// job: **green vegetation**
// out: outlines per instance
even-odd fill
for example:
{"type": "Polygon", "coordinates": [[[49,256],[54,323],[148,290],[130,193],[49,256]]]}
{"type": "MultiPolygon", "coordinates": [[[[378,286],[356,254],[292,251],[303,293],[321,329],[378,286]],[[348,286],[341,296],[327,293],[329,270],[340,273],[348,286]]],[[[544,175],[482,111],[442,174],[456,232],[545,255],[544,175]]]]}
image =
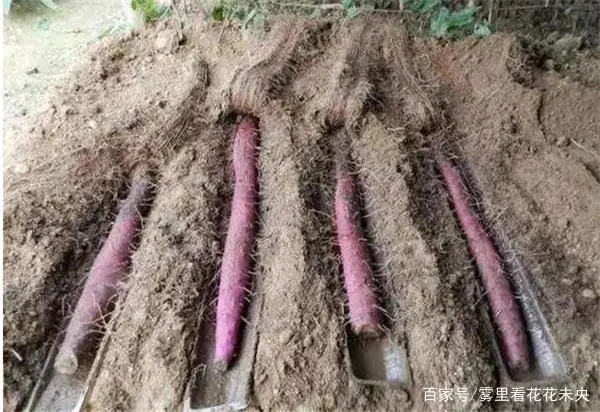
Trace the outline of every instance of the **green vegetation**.
{"type": "MultiPolygon", "coordinates": [[[[326,3],[315,1],[286,2],[267,0],[219,0],[211,11],[211,18],[216,21],[234,21],[245,27],[264,24],[265,16],[275,16],[281,14],[290,14],[303,15],[307,17],[327,17],[353,19],[363,14],[380,12],[391,13],[404,13],[407,17],[407,23],[416,21],[421,29],[424,25],[431,36],[436,38],[452,40],[458,39],[468,36],[485,37],[491,34],[492,30],[488,22],[480,18],[480,7],[468,6],[454,9],[449,6],[449,0],[400,0],[401,10],[396,9],[398,3],[391,0],[342,0],[338,3],[326,3]]],[[[153,22],[169,14],[170,8],[158,4],[156,0],[131,0],[131,7],[142,14],[145,22],[153,22]]],[[[12,2],[20,2],[24,0],[3,0],[5,14],[7,14],[12,2]]],[[[37,0],[46,6],[52,9],[58,8],[52,0],[37,0]]]]}
{"type": "Polygon", "coordinates": [[[359,16],[361,12],[366,12],[378,10],[383,10],[390,9],[392,5],[392,0],[359,1],[361,0],[342,0],[342,7],[344,11],[344,16],[351,19],[359,16]]]}
{"type": "Polygon", "coordinates": [[[264,20],[264,12],[259,2],[248,1],[224,0],[214,7],[211,13],[211,17],[216,21],[220,21],[231,20],[239,22],[244,28],[251,24],[261,24],[264,20]]]}
{"type": "MultiPolygon", "coordinates": [[[[54,0],[39,0],[40,3],[52,10],[54,10],[58,9],[58,6],[52,1],[54,0]]],[[[3,10],[5,15],[8,15],[10,11],[13,0],[3,0],[3,10]]],[[[21,1],[15,0],[15,4],[16,3],[21,1]]]]}
{"type": "Polygon", "coordinates": [[[485,37],[491,34],[491,27],[485,20],[481,20],[478,15],[479,7],[468,6],[455,10],[451,10],[446,7],[441,0],[409,0],[404,3],[408,6],[409,10],[421,15],[426,16],[430,19],[430,32],[434,37],[448,39],[452,40],[471,35],[478,37],[485,37]]]}
{"type": "Polygon", "coordinates": [[[155,0],[131,0],[131,5],[134,10],[141,12],[146,23],[156,21],[165,16],[169,14],[169,8],[164,6],[159,5],[155,0]]]}
{"type": "Polygon", "coordinates": [[[376,12],[395,13],[410,13],[421,25],[425,23],[428,27],[428,32],[435,38],[453,40],[472,35],[478,37],[485,37],[492,33],[490,25],[480,17],[479,8],[474,6],[467,6],[456,9],[450,9],[448,0],[400,0],[404,10],[392,10],[394,2],[390,0],[342,0],[338,3],[326,3],[313,1],[291,2],[280,2],[265,0],[247,0],[243,1],[229,0],[222,0],[212,9],[211,16],[215,21],[223,21],[227,20],[236,21],[245,27],[255,24],[262,24],[266,16],[288,13],[310,16],[336,16],[348,19],[353,19],[363,14],[376,12]]]}
{"type": "MultiPolygon", "coordinates": [[[[156,0],[131,0],[131,7],[142,14],[145,22],[152,22],[158,20],[163,17],[168,15],[170,11],[169,7],[159,5],[156,0]]],[[[24,7],[31,6],[31,2],[23,0],[3,0],[3,4],[4,14],[7,15],[12,7],[17,4],[24,7]]],[[[59,7],[55,4],[53,0],[35,0],[52,10],[57,10],[59,7]]]]}

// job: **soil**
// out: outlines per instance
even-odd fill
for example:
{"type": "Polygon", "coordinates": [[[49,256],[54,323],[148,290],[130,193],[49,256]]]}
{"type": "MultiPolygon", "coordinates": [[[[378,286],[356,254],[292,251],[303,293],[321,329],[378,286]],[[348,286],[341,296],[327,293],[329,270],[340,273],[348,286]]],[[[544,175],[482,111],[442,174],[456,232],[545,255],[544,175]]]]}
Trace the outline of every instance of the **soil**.
{"type": "Polygon", "coordinates": [[[55,2],[58,7],[55,11],[47,8],[39,0],[20,0],[12,2],[10,14],[4,16],[3,35],[4,122],[3,127],[4,159],[12,157],[13,142],[19,139],[20,130],[35,122],[36,114],[42,110],[56,92],[55,85],[65,81],[70,74],[72,67],[84,62],[88,45],[98,42],[115,32],[123,32],[127,26],[125,11],[120,0],[88,1],[84,5],[75,0],[59,0],[55,2]]]}
{"type": "Polygon", "coordinates": [[[600,9],[596,0],[502,0],[498,2],[490,2],[483,6],[486,15],[492,19],[492,23],[501,31],[512,31],[524,33],[528,36],[551,44],[558,39],[551,37],[568,35],[580,37],[585,46],[597,48],[600,44],[600,33],[598,29],[600,22],[600,9]]]}
{"type": "Polygon", "coordinates": [[[212,299],[226,230],[232,186],[230,150],[232,130],[238,115],[250,114],[260,119],[260,227],[255,256],[255,271],[263,298],[252,388],[253,410],[483,410],[524,408],[518,403],[434,402],[424,402],[423,388],[500,387],[498,368],[478,305],[482,299],[477,274],[434,162],[430,146],[443,143],[478,179],[481,205],[492,228],[502,229],[511,241],[511,255],[521,258],[569,370],[571,389],[587,388],[590,401],[526,404],[529,410],[599,410],[600,299],[600,208],[600,115],[597,108],[600,90],[594,83],[544,70],[530,63],[528,51],[514,36],[500,35],[448,44],[413,39],[394,16],[375,16],[346,22],[282,20],[267,30],[240,30],[234,25],[199,21],[164,22],[99,45],[89,53],[89,63],[71,76],[53,98],[51,106],[23,131],[17,148],[20,157],[5,166],[4,277],[5,409],[18,409],[30,391],[53,338],[58,336],[131,179],[141,166],[154,172],[157,196],[144,223],[120,304],[108,327],[111,340],[87,409],[113,411],[177,410],[195,364],[197,333],[215,305],[212,299]],[[386,311],[390,337],[407,349],[413,384],[411,391],[358,385],[350,376],[346,367],[346,314],[332,219],[334,182],[333,159],[336,131],[343,126],[349,132],[351,155],[362,190],[365,226],[386,311]]]}

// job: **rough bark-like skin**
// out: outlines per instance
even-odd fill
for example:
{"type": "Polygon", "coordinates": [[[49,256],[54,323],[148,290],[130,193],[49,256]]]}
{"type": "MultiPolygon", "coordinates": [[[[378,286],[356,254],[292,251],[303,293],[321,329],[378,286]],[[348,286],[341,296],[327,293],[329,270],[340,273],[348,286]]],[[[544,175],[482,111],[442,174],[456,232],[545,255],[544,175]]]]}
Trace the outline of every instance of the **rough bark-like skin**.
{"type": "Polygon", "coordinates": [[[501,259],[479,219],[469,204],[469,194],[458,170],[438,153],[438,162],[442,176],[450,193],[454,207],[462,228],[467,238],[470,250],[474,257],[490,303],[493,319],[498,331],[504,356],[510,370],[517,373],[528,370],[530,366],[530,349],[525,325],[516,299],[511,289],[510,283],[504,273],[501,259]]]}
{"type": "Polygon", "coordinates": [[[88,337],[107,314],[108,304],[118,292],[118,284],[126,276],[133,241],[141,223],[141,215],[140,210],[151,184],[149,180],[145,178],[134,181],[130,194],[120,208],[119,213],[107,239],[96,258],[67,328],[65,337],[55,362],[55,369],[62,373],[73,374],[77,370],[80,351],[85,344],[88,337]]]}
{"type": "Polygon", "coordinates": [[[357,206],[357,192],[354,180],[341,160],[336,167],[335,216],[337,240],[341,256],[344,281],[348,302],[348,308],[351,326],[354,333],[365,336],[377,336],[381,331],[381,315],[377,302],[370,264],[369,253],[366,242],[361,232],[359,210],[357,206]]]}
{"type": "Polygon", "coordinates": [[[257,125],[254,120],[247,118],[241,122],[237,129],[233,145],[233,152],[232,159],[235,181],[230,223],[226,240],[221,271],[216,315],[215,362],[224,367],[231,361],[235,354],[240,334],[240,327],[245,306],[245,296],[251,264],[257,217],[258,173],[256,165],[258,138],[257,125]]]}

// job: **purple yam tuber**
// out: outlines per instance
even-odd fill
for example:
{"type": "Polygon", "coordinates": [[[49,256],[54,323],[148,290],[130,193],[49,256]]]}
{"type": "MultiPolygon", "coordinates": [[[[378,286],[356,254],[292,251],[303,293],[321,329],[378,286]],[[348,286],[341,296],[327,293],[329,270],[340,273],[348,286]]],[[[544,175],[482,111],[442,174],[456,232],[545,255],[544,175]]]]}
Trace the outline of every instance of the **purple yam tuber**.
{"type": "Polygon", "coordinates": [[[337,240],[341,256],[344,282],[348,303],[348,309],[351,328],[355,334],[367,337],[374,337],[380,335],[382,328],[381,312],[378,306],[367,244],[362,234],[359,211],[357,204],[357,189],[353,178],[348,169],[343,155],[338,155],[336,166],[335,217],[337,240]]]}
{"type": "Polygon", "coordinates": [[[256,166],[258,146],[258,133],[256,121],[247,117],[238,126],[234,137],[232,159],[235,180],[231,214],[225,245],[220,275],[216,314],[215,351],[214,362],[222,368],[226,368],[234,356],[237,348],[245,305],[246,291],[249,285],[249,274],[251,267],[257,216],[258,184],[258,171],[256,166]]]}
{"type": "Polygon", "coordinates": [[[470,195],[460,174],[456,167],[438,153],[436,153],[441,174],[450,194],[461,227],[467,238],[469,247],[475,259],[481,279],[487,294],[491,309],[493,320],[497,328],[501,344],[501,349],[509,370],[517,373],[527,371],[530,366],[530,350],[527,332],[519,305],[514,295],[509,281],[504,272],[502,263],[493,243],[476,214],[469,204],[470,195]]]}
{"type": "Polygon", "coordinates": [[[55,360],[54,367],[58,372],[66,374],[74,374],[78,367],[80,353],[88,338],[96,329],[99,323],[106,314],[110,301],[118,294],[118,284],[126,275],[134,239],[141,223],[140,209],[146,197],[151,186],[150,180],[143,178],[134,181],[129,195],[120,208],[119,213],[109,235],[94,262],[83,290],[67,327],[65,337],[55,360]]]}

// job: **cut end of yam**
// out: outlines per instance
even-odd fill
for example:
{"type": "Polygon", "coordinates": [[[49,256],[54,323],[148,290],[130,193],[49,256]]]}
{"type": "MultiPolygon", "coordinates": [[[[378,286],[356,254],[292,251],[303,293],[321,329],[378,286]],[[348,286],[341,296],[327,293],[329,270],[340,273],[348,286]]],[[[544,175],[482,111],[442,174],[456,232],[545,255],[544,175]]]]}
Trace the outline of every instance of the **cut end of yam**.
{"type": "Polygon", "coordinates": [[[214,364],[215,370],[221,373],[223,373],[227,371],[229,364],[229,362],[222,360],[216,360],[214,364]]]}
{"type": "Polygon", "coordinates": [[[64,346],[58,353],[54,363],[54,369],[59,373],[66,375],[74,375],[78,368],[79,364],[75,352],[64,346]]]}
{"type": "Polygon", "coordinates": [[[508,369],[511,374],[517,377],[526,373],[531,369],[531,362],[529,357],[523,359],[510,361],[507,362],[508,369]]]}
{"type": "Polygon", "coordinates": [[[358,325],[352,328],[354,333],[358,336],[368,339],[373,339],[380,338],[383,333],[383,329],[377,324],[369,323],[367,324],[358,325]]]}

